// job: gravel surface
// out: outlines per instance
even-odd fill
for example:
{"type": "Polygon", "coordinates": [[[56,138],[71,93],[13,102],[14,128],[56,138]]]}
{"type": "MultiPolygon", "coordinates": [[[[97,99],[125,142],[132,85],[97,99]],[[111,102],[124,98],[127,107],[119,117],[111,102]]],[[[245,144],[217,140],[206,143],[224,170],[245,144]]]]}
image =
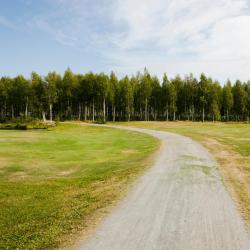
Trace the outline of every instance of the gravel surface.
{"type": "Polygon", "coordinates": [[[140,178],[124,200],[119,203],[97,228],[95,232],[88,238],[79,242],[77,249],[102,250],[144,250],[148,249],[195,250],[217,249],[234,250],[250,250],[250,238],[239,212],[224,186],[215,161],[205,148],[198,143],[186,137],[170,133],[150,130],[115,126],[116,127],[146,133],[161,139],[161,146],[156,155],[153,166],[140,178]]]}

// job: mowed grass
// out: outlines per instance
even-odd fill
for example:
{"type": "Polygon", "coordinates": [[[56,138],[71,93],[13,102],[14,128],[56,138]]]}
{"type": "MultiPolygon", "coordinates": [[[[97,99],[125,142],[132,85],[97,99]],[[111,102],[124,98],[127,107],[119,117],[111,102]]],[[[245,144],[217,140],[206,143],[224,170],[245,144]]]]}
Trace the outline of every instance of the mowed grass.
{"type": "Polygon", "coordinates": [[[203,123],[199,122],[130,122],[128,123],[118,123],[121,125],[139,127],[177,133],[190,137],[202,143],[212,153],[219,163],[219,167],[225,183],[227,187],[236,201],[236,203],[241,211],[248,227],[250,230],[250,124],[238,123],[217,123],[207,122],[203,123]]]}
{"type": "Polygon", "coordinates": [[[149,165],[149,157],[158,146],[158,141],[154,138],[144,134],[108,128],[62,124],[47,131],[38,130],[18,131],[0,131],[0,249],[44,249],[60,247],[62,243],[69,242],[73,235],[80,231],[84,231],[98,219],[103,211],[121,197],[130,182],[149,165]]]}

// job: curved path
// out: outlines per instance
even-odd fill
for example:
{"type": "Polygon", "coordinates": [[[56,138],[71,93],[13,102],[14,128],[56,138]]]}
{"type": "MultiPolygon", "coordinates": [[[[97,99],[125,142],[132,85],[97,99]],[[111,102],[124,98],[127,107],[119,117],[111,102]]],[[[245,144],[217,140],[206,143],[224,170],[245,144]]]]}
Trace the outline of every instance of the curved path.
{"type": "Polygon", "coordinates": [[[155,249],[188,250],[204,250],[208,249],[215,250],[219,249],[232,250],[250,250],[249,234],[246,229],[239,213],[224,186],[213,158],[200,144],[186,137],[170,133],[143,129],[113,126],[120,128],[147,133],[160,139],[162,143],[155,159],[154,165],[141,177],[125,199],[109,214],[89,238],[79,243],[78,249],[97,250],[151,250],[155,249]]]}

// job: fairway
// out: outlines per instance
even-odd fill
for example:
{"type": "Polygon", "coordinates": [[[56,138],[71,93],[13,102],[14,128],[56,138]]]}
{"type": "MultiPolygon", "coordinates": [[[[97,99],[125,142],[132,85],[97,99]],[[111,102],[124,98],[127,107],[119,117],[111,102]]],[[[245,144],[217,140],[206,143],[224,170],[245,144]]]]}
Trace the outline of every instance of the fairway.
{"type": "Polygon", "coordinates": [[[158,140],[145,134],[108,128],[72,125],[63,125],[47,130],[7,131],[0,131],[0,222],[0,232],[1,238],[0,249],[41,249],[57,247],[63,242],[70,240],[72,234],[84,230],[95,222],[107,209],[111,205],[126,192],[126,188],[130,182],[150,164],[149,158],[158,146],[158,140]]]}
{"type": "Polygon", "coordinates": [[[229,190],[231,194],[242,213],[248,227],[250,229],[250,125],[245,123],[222,123],[204,122],[206,123],[198,122],[131,122],[115,123],[117,124],[127,126],[144,128],[177,133],[190,137],[202,143],[206,147],[207,147],[219,163],[219,168],[226,186],[229,190]]]}

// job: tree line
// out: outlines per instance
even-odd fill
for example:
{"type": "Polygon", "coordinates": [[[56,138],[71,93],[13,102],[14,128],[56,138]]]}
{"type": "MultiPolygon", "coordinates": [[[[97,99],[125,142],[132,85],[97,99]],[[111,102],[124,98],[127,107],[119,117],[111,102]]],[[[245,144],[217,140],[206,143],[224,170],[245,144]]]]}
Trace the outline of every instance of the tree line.
{"type": "Polygon", "coordinates": [[[182,78],[178,75],[170,80],[165,73],[162,80],[150,74],[146,68],[143,73],[138,72],[136,75],[123,77],[122,79],[118,79],[114,72],[109,75],[103,73],[97,74],[91,72],[84,74],[75,74],[68,68],[62,76],[55,72],[49,72],[45,77],[33,72],[29,80],[21,75],[13,78],[3,76],[0,80],[0,122],[9,121],[17,118],[32,119],[66,120],[70,119],[89,120],[95,121],[99,119],[104,121],[139,120],[182,120],[203,121],[207,120],[212,121],[242,121],[249,120],[250,114],[250,81],[242,82],[238,80],[233,83],[229,81],[223,86],[218,82],[202,73],[198,80],[191,74],[182,78]]]}

